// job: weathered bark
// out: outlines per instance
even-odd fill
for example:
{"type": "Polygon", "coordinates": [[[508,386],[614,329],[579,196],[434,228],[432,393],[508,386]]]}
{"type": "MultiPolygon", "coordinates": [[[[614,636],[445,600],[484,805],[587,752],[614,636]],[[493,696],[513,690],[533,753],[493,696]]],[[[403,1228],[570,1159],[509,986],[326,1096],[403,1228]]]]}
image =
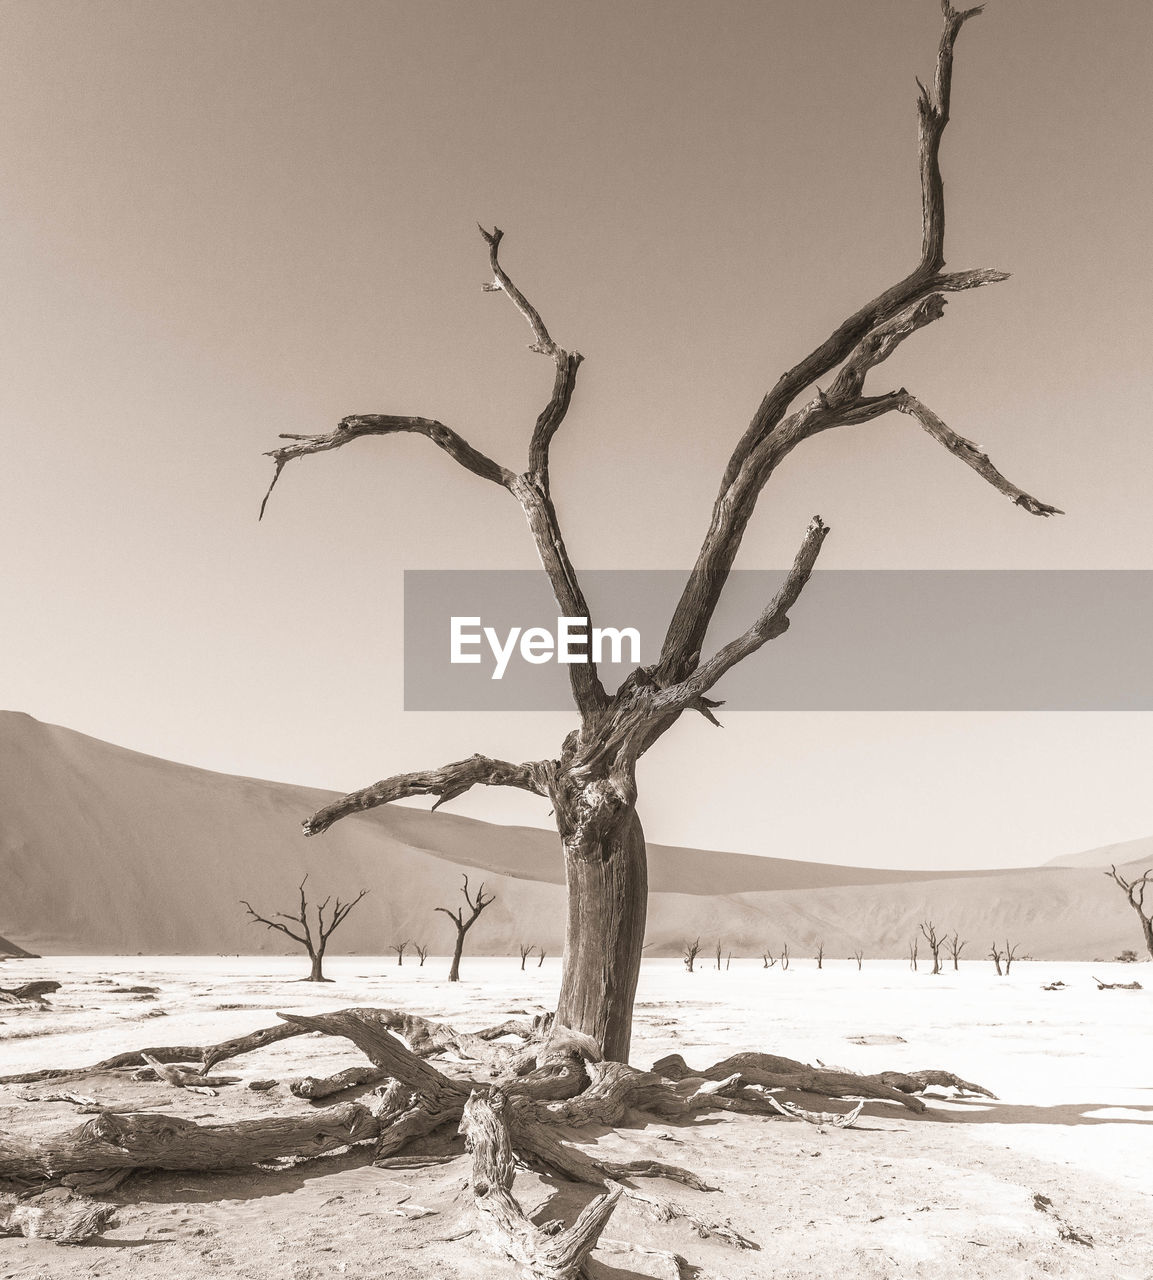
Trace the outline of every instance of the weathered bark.
{"type": "Polygon", "coordinates": [[[562,984],[557,1011],[557,1021],[594,1037],[607,1060],[627,1061],[631,1039],[633,1004],[639,974],[647,910],[647,866],[644,834],[635,809],[630,806],[605,834],[583,834],[565,841],[565,865],[568,896],[562,984]]]}
{"type": "Polygon", "coordinates": [[[130,1169],[213,1170],[246,1166],[285,1157],[304,1158],[379,1137],[378,1121],[369,1109],[356,1102],[307,1115],[273,1118],[206,1126],[178,1117],[147,1113],[120,1115],[104,1112],[77,1128],[35,1144],[11,1134],[0,1134],[0,1177],[32,1178],[92,1170],[130,1169]]]}
{"type": "Polygon", "coordinates": [[[368,1084],[375,1085],[383,1083],[388,1077],[386,1073],[379,1068],[368,1066],[355,1066],[326,1077],[307,1076],[291,1081],[289,1085],[290,1092],[296,1096],[316,1100],[322,1099],[350,1088],[368,1084]]]}
{"type": "Polygon", "coordinates": [[[0,999],[18,1003],[22,1002],[44,1004],[46,996],[60,989],[62,983],[52,980],[37,980],[12,989],[0,988],[0,999]]]}
{"type": "Polygon", "coordinates": [[[474,1094],[464,1108],[460,1128],[472,1157],[470,1186],[487,1238],[498,1249],[539,1280],[569,1280],[580,1275],[585,1260],[595,1246],[622,1193],[622,1187],[614,1186],[584,1208],[572,1226],[559,1231],[543,1229],[531,1222],[512,1193],[515,1169],[504,1095],[495,1089],[487,1100],[474,1094]]]}

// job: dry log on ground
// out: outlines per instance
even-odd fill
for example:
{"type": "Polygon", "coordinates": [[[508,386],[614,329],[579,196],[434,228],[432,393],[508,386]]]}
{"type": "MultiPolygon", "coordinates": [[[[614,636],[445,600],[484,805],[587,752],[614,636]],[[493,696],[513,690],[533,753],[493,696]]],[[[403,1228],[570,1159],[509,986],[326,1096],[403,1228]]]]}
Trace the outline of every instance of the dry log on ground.
{"type": "Polygon", "coordinates": [[[70,1190],[54,1188],[36,1195],[14,1200],[0,1199],[0,1236],[18,1236],[53,1240],[60,1244],[80,1244],[117,1225],[114,1206],[96,1203],[70,1190]]]}
{"type": "Polygon", "coordinates": [[[906,1073],[902,1072],[888,1071],[880,1073],[878,1079],[905,1093],[919,1093],[930,1087],[943,1087],[952,1088],[961,1093],[981,1095],[993,1099],[997,1096],[979,1084],[964,1080],[950,1072],[938,1069],[925,1069],[906,1073]]]}
{"type": "Polygon", "coordinates": [[[1127,990],[1139,990],[1143,989],[1141,984],[1137,981],[1126,983],[1106,983],[1094,976],[1094,980],[1097,984],[1098,990],[1112,990],[1116,989],[1127,990]]]}
{"type": "Polygon", "coordinates": [[[105,1111],[77,1128],[35,1143],[9,1133],[0,1134],[0,1177],[17,1178],[53,1177],[68,1173],[118,1169],[215,1170],[246,1166],[284,1158],[305,1158],[379,1137],[379,1123],[371,1109],[356,1102],[302,1116],[276,1117],[205,1126],[183,1118],[152,1113],[115,1114],[105,1111]]]}
{"type": "Polygon", "coordinates": [[[495,1088],[487,1100],[474,1093],[465,1104],[460,1127],[473,1158],[470,1184],[486,1237],[495,1247],[540,1280],[569,1280],[580,1275],[585,1261],[603,1231],[623,1191],[615,1184],[585,1208],[571,1227],[556,1231],[553,1223],[540,1228],[530,1221],[511,1192],[515,1173],[504,1095],[495,1088]]]}

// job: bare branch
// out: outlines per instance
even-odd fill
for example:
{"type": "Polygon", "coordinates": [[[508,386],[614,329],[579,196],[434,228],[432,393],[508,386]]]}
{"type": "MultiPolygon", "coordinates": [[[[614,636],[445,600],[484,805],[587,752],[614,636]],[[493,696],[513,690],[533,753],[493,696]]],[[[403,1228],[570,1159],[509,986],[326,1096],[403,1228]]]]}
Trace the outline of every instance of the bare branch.
{"type": "Polygon", "coordinates": [[[274,920],[264,917],[258,913],[247,900],[239,900],[254,921],[263,924],[267,927],[282,932],[306,948],[310,945],[307,939],[297,934],[284,925],[274,920]]]}
{"type": "Polygon", "coordinates": [[[330,924],[327,929],[322,929],[322,940],[326,942],[331,935],[347,917],[352,910],[367,894],[369,890],[363,888],[353,900],[343,903],[337,898],[330,924]]]}
{"type": "Polygon", "coordinates": [[[434,809],[469,790],[474,785],[511,786],[547,797],[550,762],[536,762],[519,765],[478,755],[436,769],[394,776],[340,798],[323,807],[303,823],[304,834],[312,836],[323,832],[335,822],[353,813],[365,811],[396,800],[412,796],[433,794],[438,797],[434,809]]]}
{"type": "MultiPolygon", "coordinates": [[[[932,93],[922,86],[919,110],[921,124],[919,145],[922,188],[923,241],[921,259],[912,272],[849,316],[828,338],[784,374],[764,398],[729,459],[699,556],[670,622],[656,675],[662,684],[683,679],[691,672],[760,492],[778,462],[802,436],[780,439],[791,420],[784,419],[789,406],[805,389],[849,358],[868,336],[932,294],[975,287],[1006,278],[1003,272],[980,270],[943,275],[944,203],[939,161],[940,142],[948,122],[954,45],[961,25],[980,10],[957,11],[945,0],[943,11],[944,21],[932,93]]],[[[816,429],[843,424],[826,418],[816,429]]],[[[857,376],[850,372],[845,381],[850,384],[857,376]]]]}
{"type": "Polygon", "coordinates": [[[1031,514],[1045,517],[1063,513],[1059,508],[1035,498],[1010,482],[992,463],[987,454],[977,445],[952,430],[935,413],[906,391],[897,392],[899,402],[894,407],[918,420],[926,431],[950,452],[972,468],[995,488],[1031,514]]]}
{"type": "Polygon", "coordinates": [[[287,463],[297,458],[338,448],[361,436],[412,433],[423,435],[447,453],[462,466],[477,475],[507,488],[513,481],[513,473],[473,447],[457,432],[436,420],[417,417],[369,414],[346,416],[331,433],[306,436],[283,434],[279,437],[293,442],[265,454],[274,460],[275,469],[272,481],[261,505],[260,516],[262,518],[271,493],[287,463]]]}
{"type": "Polygon", "coordinates": [[[789,627],[788,612],[799,597],[810,576],[824,540],[830,528],[816,515],[809,525],[792,567],[777,594],[753,624],[745,633],[722,648],[682,682],[665,690],[657,696],[654,706],[661,715],[678,706],[685,707],[702,698],[728,670],[771,640],[784,633],[789,627]]]}

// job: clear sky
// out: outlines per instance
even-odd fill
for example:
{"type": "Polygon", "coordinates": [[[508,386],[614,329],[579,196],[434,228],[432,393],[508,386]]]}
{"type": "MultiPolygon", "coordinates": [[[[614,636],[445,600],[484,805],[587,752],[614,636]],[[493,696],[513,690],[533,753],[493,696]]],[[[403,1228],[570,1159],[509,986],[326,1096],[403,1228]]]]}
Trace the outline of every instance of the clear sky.
{"type": "MultiPolygon", "coordinates": [[[[552,377],[505,298],[480,291],[488,271],[476,220],[505,228],[502,260],[564,344],[586,354],[575,403],[554,448],[554,487],[574,558],[586,567],[686,568],[692,562],[726,456],[767,386],[848,312],[912,266],[920,244],[913,75],[931,75],[940,19],[933,0],[587,0],[574,4],[351,0],[6,0],[0,7],[0,419],[2,423],[0,705],[151,753],[222,770],[346,789],[477,751],[525,759],[555,752],[569,718],[402,713],[399,602],[404,568],[532,568],[535,556],[516,503],[416,438],[369,441],[289,467],[261,525],[255,519],[277,433],[326,431],[350,411],[438,416],[502,461],[519,466],[552,377]]],[[[787,565],[812,513],[831,523],[824,568],[1153,568],[1150,248],[1153,7],[1144,0],[993,0],[962,34],[945,152],[949,266],[1006,268],[1010,283],[952,298],[946,318],[905,344],[874,389],[903,384],[988,451],[1012,480],[1070,513],[1044,522],[1018,511],[901,416],[810,440],[771,480],[738,562],[747,568],[787,565]]],[[[687,719],[641,764],[642,816],[651,839],[797,857],[900,866],[1021,864],[1149,832],[1153,717],[1138,715],[768,715],[730,711],[723,732],[687,719]]],[[[462,813],[546,825],[541,802],[496,791],[455,802],[462,813]]]]}

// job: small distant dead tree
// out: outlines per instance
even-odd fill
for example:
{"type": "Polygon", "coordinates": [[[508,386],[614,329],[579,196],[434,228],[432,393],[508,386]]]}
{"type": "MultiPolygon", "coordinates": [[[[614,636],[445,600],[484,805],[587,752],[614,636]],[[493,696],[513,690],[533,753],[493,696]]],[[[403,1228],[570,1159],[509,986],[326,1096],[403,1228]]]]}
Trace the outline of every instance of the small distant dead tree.
{"type": "Polygon", "coordinates": [[[457,928],[457,934],[452,961],[448,978],[450,982],[459,981],[459,968],[466,934],[479,917],[483,910],[495,900],[495,895],[484,897],[484,886],[483,881],[477,888],[475,896],[471,896],[469,891],[468,876],[464,874],[462,892],[470,912],[466,919],[464,909],[458,907],[455,911],[440,906],[433,910],[446,914],[457,928]]]}
{"type": "Polygon", "coordinates": [[[1153,957],[1153,910],[1145,909],[1145,891],[1153,874],[1153,868],[1145,870],[1139,878],[1129,881],[1117,871],[1115,865],[1111,865],[1109,872],[1103,873],[1110,877],[1126,895],[1130,904],[1139,917],[1146,947],[1151,957],[1153,957]]]}
{"type": "Polygon", "coordinates": [[[324,915],[332,900],[331,895],[314,908],[316,918],[315,935],[308,914],[309,908],[305,888],[308,878],[307,874],[299,885],[299,909],[296,915],[279,912],[271,919],[260,915],[246,899],[240,901],[254,921],[285,934],[305,948],[312,965],[307,981],[318,982],[330,981],[323,976],[322,962],[330,937],[368,892],[365,888],[350,902],[342,902],[337,896],[327,923],[324,915]],[[299,932],[280,921],[289,921],[300,926],[299,932]]]}
{"type": "Polygon", "coordinates": [[[815,957],[818,970],[823,969],[824,948],[823,944],[823,940],[819,940],[817,945],[817,949],[815,957]]]}
{"type": "Polygon", "coordinates": [[[419,967],[423,967],[428,954],[429,946],[421,944],[414,943],[414,948],[419,960],[419,967]]]}
{"type": "Polygon", "coordinates": [[[857,964],[858,971],[861,971],[863,964],[863,951],[860,949],[856,949],[852,954],[852,958],[857,964]]]}
{"type": "Polygon", "coordinates": [[[772,955],[770,951],[767,950],[762,953],[763,965],[764,969],[768,969],[775,966],[777,962],[776,957],[772,955]]]}
{"type": "Polygon", "coordinates": [[[730,966],[732,955],[731,951],[729,951],[726,956],[725,969],[727,972],[730,966]]]}
{"type": "Polygon", "coordinates": [[[686,943],[683,960],[687,970],[690,973],[694,972],[694,967],[696,958],[700,950],[700,939],[698,938],[691,943],[686,943]]]}
{"type": "Polygon", "coordinates": [[[1004,971],[1005,976],[1009,976],[1012,962],[1017,958],[1017,950],[1020,944],[1011,945],[1006,940],[1004,959],[1005,962],[1004,971]]]}
{"type": "Polygon", "coordinates": [[[965,940],[961,940],[956,930],[954,931],[947,941],[948,950],[953,962],[954,970],[959,970],[959,957],[961,952],[966,944],[965,940]]]}
{"type": "Polygon", "coordinates": [[[1004,957],[1002,952],[1000,951],[996,942],[991,945],[991,950],[988,957],[993,961],[997,976],[1004,976],[1004,972],[1001,962],[1004,957]]]}
{"type": "Polygon", "coordinates": [[[919,927],[922,935],[929,945],[933,962],[932,975],[939,975],[941,971],[940,958],[940,953],[944,943],[944,939],[938,936],[934,922],[930,921],[923,921],[919,927]]]}
{"type": "Polygon", "coordinates": [[[915,972],[918,971],[918,939],[915,934],[909,945],[908,954],[910,969],[915,972]]]}
{"type": "Polygon", "coordinates": [[[546,957],[546,953],[543,947],[539,949],[538,968],[542,967],[546,957]]]}
{"type": "Polygon", "coordinates": [[[782,948],[782,952],[780,958],[781,969],[785,971],[789,968],[790,958],[789,947],[787,943],[785,943],[782,948]]]}
{"type": "Polygon", "coordinates": [[[523,945],[525,944],[519,944],[520,966],[521,971],[525,971],[526,962],[527,958],[535,948],[535,944],[523,945]]]}
{"type": "Polygon", "coordinates": [[[398,967],[403,965],[403,956],[410,943],[408,939],[392,945],[390,949],[396,952],[398,956],[398,967]]]}
{"type": "Polygon", "coordinates": [[[722,945],[720,940],[718,940],[715,951],[716,967],[719,972],[722,966],[722,945]]]}

